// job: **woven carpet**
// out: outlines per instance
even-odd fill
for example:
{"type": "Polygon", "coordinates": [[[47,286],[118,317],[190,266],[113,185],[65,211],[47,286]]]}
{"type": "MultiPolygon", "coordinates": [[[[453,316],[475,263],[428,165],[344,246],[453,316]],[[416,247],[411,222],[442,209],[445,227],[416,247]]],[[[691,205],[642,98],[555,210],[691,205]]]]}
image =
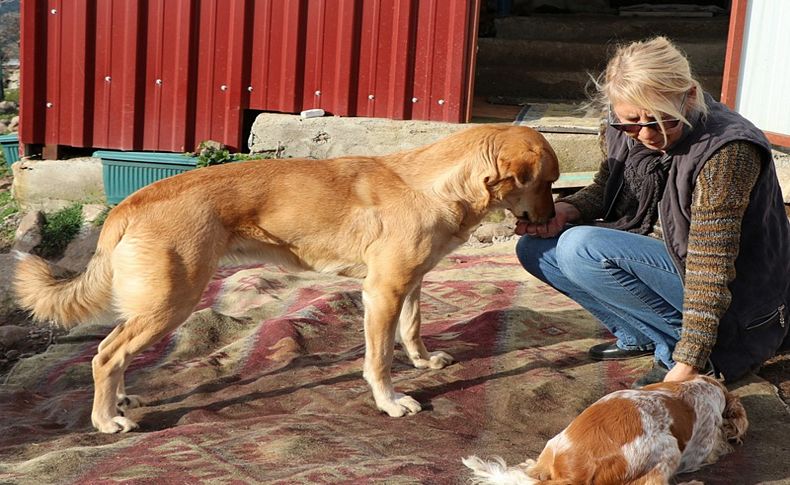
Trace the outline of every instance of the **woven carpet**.
{"type": "MultiPolygon", "coordinates": [[[[394,420],[377,411],[361,374],[364,349],[360,284],[354,280],[308,273],[288,274],[273,266],[223,268],[213,279],[196,311],[182,327],[134,359],[126,375],[127,392],[145,397],[147,404],[126,414],[141,425],[138,431],[119,436],[96,433],[89,424],[92,389],[90,363],[99,342],[111,330],[109,325],[78,326],[45,353],[23,360],[12,370],[0,392],[0,483],[398,483],[464,483],[468,475],[459,459],[470,454],[499,455],[514,463],[537,456],[546,440],[561,430],[580,411],[606,393],[626,386],[650,365],[650,358],[616,363],[594,363],[586,357],[586,348],[609,337],[590,315],[568,299],[525,274],[514,257],[512,240],[481,248],[465,247],[449,256],[425,278],[422,294],[423,333],[428,348],[447,351],[459,361],[443,370],[414,370],[398,347],[393,372],[396,389],[411,393],[424,407],[419,414],[394,420]]],[[[780,483],[788,469],[764,463],[771,456],[786,457],[787,416],[762,381],[742,385],[747,410],[761,413],[742,448],[694,476],[712,483],[780,483]]]]}

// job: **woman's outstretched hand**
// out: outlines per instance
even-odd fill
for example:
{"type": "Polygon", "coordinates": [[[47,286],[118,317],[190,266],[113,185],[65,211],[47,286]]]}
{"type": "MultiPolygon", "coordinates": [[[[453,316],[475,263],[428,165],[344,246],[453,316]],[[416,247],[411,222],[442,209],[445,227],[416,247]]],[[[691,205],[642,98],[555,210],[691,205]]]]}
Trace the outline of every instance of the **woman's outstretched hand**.
{"type": "Polygon", "coordinates": [[[543,225],[522,220],[518,220],[515,230],[516,235],[525,235],[544,238],[556,237],[565,227],[567,223],[577,221],[580,217],[580,212],[571,204],[564,202],[559,202],[555,204],[555,216],[543,225]]]}

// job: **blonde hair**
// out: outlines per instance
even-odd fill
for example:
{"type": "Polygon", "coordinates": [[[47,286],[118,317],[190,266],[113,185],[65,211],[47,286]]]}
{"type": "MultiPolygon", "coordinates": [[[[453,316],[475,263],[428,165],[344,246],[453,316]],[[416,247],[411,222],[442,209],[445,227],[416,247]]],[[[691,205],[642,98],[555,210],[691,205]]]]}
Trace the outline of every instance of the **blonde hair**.
{"type": "Polygon", "coordinates": [[[667,38],[659,36],[648,40],[635,42],[618,48],[605,69],[594,82],[597,92],[594,102],[600,103],[601,107],[618,103],[628,103],[642,108],[652,113],[663,130],[662,115],[668,116],[664,119],[680,119],[685,125],[692,125],[679,109],[682,100],[685,95],[685,106],[689,108],[688,113],[693,114],[707,115],[708,110],[700,83],[692,75],[688,61],[684,54],[667,38]],[[694,95],[690,92],[694,87],[694,95]]]}

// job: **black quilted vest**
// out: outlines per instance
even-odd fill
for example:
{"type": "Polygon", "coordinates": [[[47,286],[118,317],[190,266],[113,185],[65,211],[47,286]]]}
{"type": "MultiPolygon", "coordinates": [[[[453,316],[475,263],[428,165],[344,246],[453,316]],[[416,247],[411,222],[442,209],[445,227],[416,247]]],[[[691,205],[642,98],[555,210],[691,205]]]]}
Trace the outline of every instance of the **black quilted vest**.
{"type": "MultiPolygon", "coordinates": [[[[790,298],[790,228],[768,142],[762,132],[747,120],[706,94],[709,113],[704,122],[698,122],[682,140],[668,151],[672,158],[666,185],[659,206],[659,211],[665,243],[681,277],[685,277],[685,264],[690,223],[690,209],[696,180],[706,161],[726,143],[743,139],[760,147],[762,152],[762,168],[743,218],[739,253],[735,262],[736,278],[729,286],[733,301],[719,323],[717,342],[711,355],[714,366],[730,382],[757,368],[766,360],[774,355],[787,333],[788,305],[790,298]]],[[[628,151],[629,138],[623,133],[608,127],[606,134],[610,175],[605,192],[606,207],[612,207],[622,184],[623,169],[628,151]]]]}

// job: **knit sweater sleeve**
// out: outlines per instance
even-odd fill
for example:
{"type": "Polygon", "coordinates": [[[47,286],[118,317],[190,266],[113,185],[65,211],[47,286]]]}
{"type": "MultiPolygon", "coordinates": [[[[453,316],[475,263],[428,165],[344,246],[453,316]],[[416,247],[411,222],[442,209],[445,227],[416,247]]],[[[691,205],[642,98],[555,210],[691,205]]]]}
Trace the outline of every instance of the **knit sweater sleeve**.
{"type": "Polygon", "coordinates": [[[691,209],[691,219],[687,254],[681,337],[673,352],[673,360],[703,369],[716,342],[719,321],[731,304],[731,294],[727,286],[735,277],[735,261],[739,251],[741,221],[749,203],[750,195],[761,169],[759,151],[755,145],[741,140],[724,145],[706,162],[697,179],[693,194],[691,209]]]}
{"type": "Polygon", "coordinates": [[[609,177],[609,171],[607,161],[603,160],[591,184],[566,197],[557,198],[556,202],[565,202],[574,206],[581,213],[581,220],[578,222],[591,222],[604,216],[604,192],[607,181],[609,177]]]}

